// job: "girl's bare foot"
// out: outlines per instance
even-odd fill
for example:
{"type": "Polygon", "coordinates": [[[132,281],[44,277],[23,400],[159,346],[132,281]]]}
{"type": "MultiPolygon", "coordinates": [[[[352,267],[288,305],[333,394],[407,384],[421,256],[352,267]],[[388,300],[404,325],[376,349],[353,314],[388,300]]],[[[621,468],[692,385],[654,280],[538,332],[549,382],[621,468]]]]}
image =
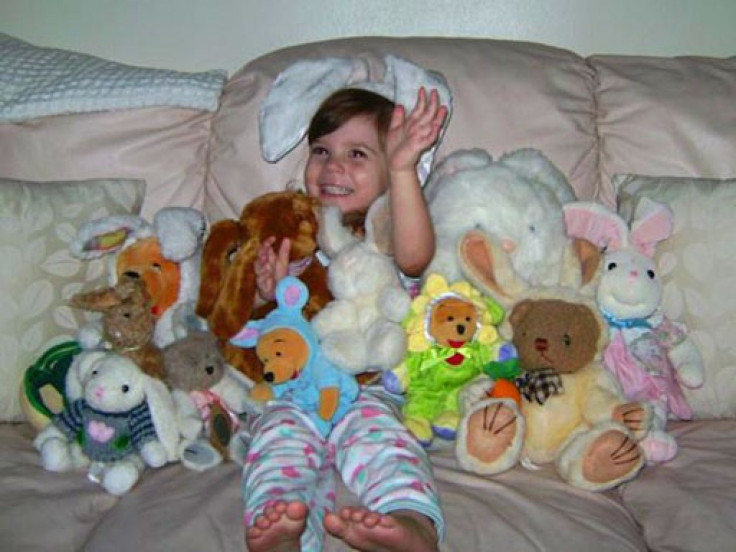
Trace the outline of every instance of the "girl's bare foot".
{"type": "Polygon", "coordinates": [[[248,552],[300,552],[300,538],[306,526],[308,510],[307,506],[300,502],[286,502],[280,501],[266,508],[262,514],[256,517],[252,525],[245,529],[245,538],[248,552]]]}
{"type": "Polygon", "coordinates": [[[337,513],[327,513],[324,519],[325,529],[335,537],[362,552],[438,552],[437,533],[433,523],[429,518],[416,512],[405,510],[398,510],[388,514],[382,514],[362,508],[344,507],[337,513]]]}

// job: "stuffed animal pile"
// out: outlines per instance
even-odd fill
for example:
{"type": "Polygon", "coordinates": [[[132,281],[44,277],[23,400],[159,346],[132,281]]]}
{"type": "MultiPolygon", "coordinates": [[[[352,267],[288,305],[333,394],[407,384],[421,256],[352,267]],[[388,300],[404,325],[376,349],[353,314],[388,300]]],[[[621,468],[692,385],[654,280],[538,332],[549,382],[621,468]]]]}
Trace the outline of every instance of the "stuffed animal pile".
{"type": "MultiPolygon", "coordinates": [[[[106,258],[108,266],[108,284],[113,287],[123,275],[140,279],[144,284],[151,302],[151,311],[156,320],[153,341],[157,347],[163,347],[186,334],[193,328],[202,328],[202,322],[194,314],[194,308],[199,292],[200,261],[206,226],[204,215],[196,209],[180,207],[166,207],[157,212],[152,224],[140,217],[129,215],[115,215],[88,221],[80,227],[70,246],[71,254],[80,259],[106,258]]],[[[80,331],[79,339],[84,348],[96,348],[101,331],[94,321],[80,331]],[[87,335],[91,336],[92,345],[87,347],[87,335]]]]}
{"type": "Polygon", "coordinates": [[[484,292],[492,296],[508,309],[506,330],[518,352],[522,376],[518,381],[523,398],[519,407],[509,399],[486,399],[470,384],[470,391],[461,397],[464,416],[460,424],[455,451],[461,466],[471,471],[487,474],[499,473],[521,462],[528,465],[554,462],[560,476],[573,485],[595,491],[608,489],[634,477],[644,464],[644,454],[638,443],[649,429],[651,410],[644,403],[628,402],[615,381],[602,364],[602,355],[607,339],[606,325],[584,285],[594,283],[600,257],[595,247],[578,248],[576,256],[564,255],[558,286],[549,287],[531,286],[517,274],[501,245],[486,239],[485,247],[461,249],[459,254],[464,266],[484,292]],[[474,256],[479,250],[484,254],[479,258],[474,256]]]}
{"type": "Polygon", "coordinates": [[[677,454],[677,442],[665,429],[667,418],[690,419],[694,415],[680,387],[697,388],[703,384],[703,363],[698,350],[683,328],[666,317],[660,308],[663,286],[653,255],[657,244],[671,235],[673,226],[672,214],[667,206],[644,197],[637,205],[630,228],[621,216],[601,204],[589,202],[574,202],[564,206],[568,234],[588,239],[605,250],[603,274],[597,288],[597,303],[608,324],[610,343],[604,354],[605,365],[617,379],[629,400],[648,401],[654,409],[653,427],[641,444],[649,463],[671,460],[677,454]]]}

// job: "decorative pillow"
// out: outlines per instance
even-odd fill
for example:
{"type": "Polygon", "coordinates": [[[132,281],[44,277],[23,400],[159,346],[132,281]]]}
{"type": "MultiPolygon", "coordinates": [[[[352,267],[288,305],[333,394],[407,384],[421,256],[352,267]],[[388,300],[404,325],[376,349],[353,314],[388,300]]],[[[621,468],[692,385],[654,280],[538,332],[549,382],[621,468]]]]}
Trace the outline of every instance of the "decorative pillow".
{"type": "Polygon", "coordinates": [[[613,180],[617,190],[621,212],[629,212],[639,198],[643,196],[668,204],[674,213],[674,235],[658,246],[656,257],[664,282],[663,307],[667,315],[686,324],[690,334],[702,353],[706,373],[704,386],[697,390],[684,390],[698,418],[736,417],[736,292],[736,218],[733,211],[736,206],[736,179],[724,180],[671,177],[652,177],[636,175],[616,175],[613,180]]]}
{"type": "Polygon", "coordinates": [[[19,391],[23,373],[44,351],[54,344],[73,338],[85,316],[66,305],[70,296],[82,289],[101,287],[106,283],[103,261],[80,261],[69,254],[68,244],[82,222],[110,214],[139,214],[145,190],[145,182],[138,180],[99,180],[39,183],[0,179],[0,324],[0,421],[22,420],[19,391]]]}

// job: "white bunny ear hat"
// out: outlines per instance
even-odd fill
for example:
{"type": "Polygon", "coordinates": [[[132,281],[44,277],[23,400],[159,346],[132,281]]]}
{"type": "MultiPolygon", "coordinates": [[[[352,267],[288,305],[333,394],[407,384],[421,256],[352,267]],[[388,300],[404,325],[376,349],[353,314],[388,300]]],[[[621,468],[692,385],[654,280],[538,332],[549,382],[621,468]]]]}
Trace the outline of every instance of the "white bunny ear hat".
{"type": "Polygon", "coordinates": [[[424,184],[431,168],[435,152],[443,135],[452,111],[452,95],[449,87],[442,74],[422,68],[402,58],[389,54],[384,57],[384,71],[381,79],[372,74],[367,59],[330,57],[317,59],[301,60],[288,67],[276,78],[262,104],[259,115],[260,143],[263,157],[267,162],[275,163],[297,146],[305,136],[310,120],[324,99],[337,90],[348,87],[362,88],[375,92],[404,107],[408,113],[414,108],[419,87],[438,90],[441,103],[447,107],[448,113],[437,143],[420,158],[417,170],[420,182],[424,184]]]}

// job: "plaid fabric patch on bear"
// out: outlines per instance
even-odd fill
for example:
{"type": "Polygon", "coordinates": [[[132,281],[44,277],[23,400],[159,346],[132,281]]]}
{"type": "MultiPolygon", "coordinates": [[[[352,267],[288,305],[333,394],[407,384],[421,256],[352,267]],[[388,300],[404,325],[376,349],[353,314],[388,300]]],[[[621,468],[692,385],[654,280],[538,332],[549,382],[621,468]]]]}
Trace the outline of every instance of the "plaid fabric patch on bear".
{"type": "Polygon", "coordinates": [[[550,396],[564,393],[564,388],[561,376],[556,370],[550,368],[541,370],[524,372],[515,382],[520,392],[526,400],[530,402],[535,401],[542,406],[550,396]]]}

